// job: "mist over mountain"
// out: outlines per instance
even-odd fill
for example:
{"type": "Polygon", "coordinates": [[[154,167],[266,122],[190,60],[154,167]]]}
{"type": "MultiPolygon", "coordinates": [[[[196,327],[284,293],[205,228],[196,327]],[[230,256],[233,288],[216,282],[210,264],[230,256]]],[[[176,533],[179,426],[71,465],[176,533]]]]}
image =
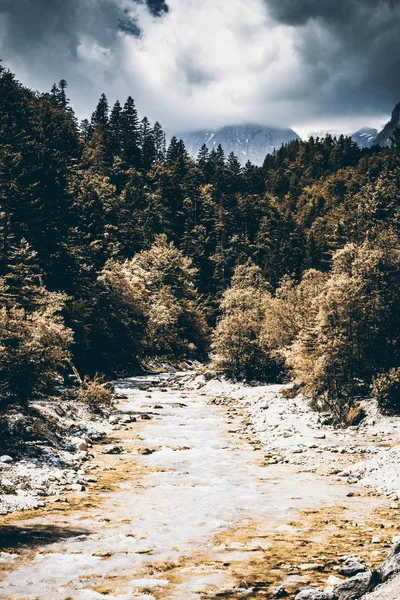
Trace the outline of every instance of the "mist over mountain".
{"type": "Polygon", "coordinates": [[[184,142],[187,150],[191,156],[197,157],[200,148],[204,143],[211,150],[221,144],[226,156],[232,151],[243,165],[250,161],[256,165],[262,165],[267,154],[271,154],[274,150],[291,141],[301,139],[296,132],[289,128],[288,129],[251,124],[245,125],[226,126],[215,130],[203,130],[181,133],[178,135],[184,142]]]}
{"type": "Polygon", "coordinates": [[[367,127],[363,127],[351,136],[354,142],[356,142],[360,148],[369,148],[373,146],[378,135],[378,130],[374,128],[367,127]]]}

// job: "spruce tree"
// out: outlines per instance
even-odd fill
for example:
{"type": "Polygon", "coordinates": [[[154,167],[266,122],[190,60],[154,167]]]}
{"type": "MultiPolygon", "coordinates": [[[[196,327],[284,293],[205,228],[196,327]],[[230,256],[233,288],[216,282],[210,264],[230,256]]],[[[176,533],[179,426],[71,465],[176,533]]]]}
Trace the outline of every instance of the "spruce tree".
{"type": "Polygon", "coordinates": [[[122,145],[122,158],[127,168],[134,167],[137,169],[140,167],[140,132],[138,116],[133,98],[129,96],[123,108],[122,115],[122,133],[121,137],[122,145]]]}
{"type": "Polygon", "coordinates": [[[123,125],[122,108],[120,102],[117,100],[114,105],[110,115],[110,143],[112,151],[114,157],[117,156],[121,157],[122,147],[122,135],[123,125]]]}
{"type": "Polygon", "coordinates": [[[153,163],[156,159],[156,147],[155,143],[154,132],[151,127],[150,123],[145,116],[141,123],[140,129],[141,145],[141,164],[143,171],[149,171],[153,163]]]}
{"type": "Polygon", "coordinates": [[[107,130],[109,125],[109,106],[107,98],[105,94],[103,93],[100,98],[96,108],[92,115],[91,119],[91,123],[93,127],[100,126],[105,130],[107,130]]]}
{"type": "Polygon", "coordinates": [[[157,120],[153,128],[154,142],[155,145],[156,159],[155,159],[157,163],[163,163],[166,157],[166,137],[159,122],[157,120]]]}

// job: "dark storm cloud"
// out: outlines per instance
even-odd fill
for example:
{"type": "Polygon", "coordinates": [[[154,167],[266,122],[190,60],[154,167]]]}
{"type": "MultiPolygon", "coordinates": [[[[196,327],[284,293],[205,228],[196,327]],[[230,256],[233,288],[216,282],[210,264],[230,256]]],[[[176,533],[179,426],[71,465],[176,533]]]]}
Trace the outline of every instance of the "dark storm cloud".
{"type": "Polygon", "coordinates": [[[112,80],[118,65],[118,52],[119,36],[123,33],[139,38],[141,34],[141,30],[136,12],[145,7],[154,18],[160,18],[169,11],[165,0],[0,0],[0,53],[4,66],[11,68],[24,83],[34,88],[44,91],[61,78],[66,78],[70,85],[69,90],[72,96],[77,92],[76,108],[81,115],[89,111],[101,92],[107,89],[107,82],[112,80]]]}
{"type": "Polygon", "coordinates": [[[141,30],[136,20],[131,18],[126,18],[124,19],[118,19],[118,26],[119,30],[125,33],[127,33],[134,36],[135,37],[140,37],[141,33],[141,30]]]}
{"type": "Polygon", "coordinates": [[[325,105],[329,112],[353,112],[358,105],[361,111],[389,111],[400,99],[400,52],[399,48],[400,30],[400,0],[265,0],[269,11],[276,21],[293,26],[297,29],[297,49],[304,65],[317,89],[323,87],[331,94],[326,95],[325,105]]]}
{"type": "Polygon", "coordinates": [[[61,78],[69,82],[69,94],[80,117],[89,115],[101,93],[106,92],[110,102],[133,94],[143,114],[163,121],[165,125],[184,119],[188,127],[198,127],[206,117],[214,126],[236,121],[250,120],[273,125],[289,125],[345,119],[352,124],[356,117],[364,124],[369,124],[369,118],[383,119],[400,99],[400,0],[200,0],[25,0],[0,0],[0,59],[28,86],[44,91],[61,78]]]}
{"type": "Polygon", "coordinates": [[[164,0],[146,0],[146,3],[149,10],[152,15],[158,17],[169,11],[169,7],[168,6],[164,0]]]}

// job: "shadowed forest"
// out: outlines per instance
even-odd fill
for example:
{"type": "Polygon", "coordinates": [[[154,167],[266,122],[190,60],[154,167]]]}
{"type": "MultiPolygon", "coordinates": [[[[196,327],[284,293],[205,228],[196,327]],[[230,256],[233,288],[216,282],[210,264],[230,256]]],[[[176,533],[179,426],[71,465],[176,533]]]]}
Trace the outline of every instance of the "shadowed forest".
{"type": "Polygon", "coordinates": [[[103,94],[90,119],[79,124],[69,103],[64,79],[48,93],[40,94],[25,88],[5,67],[0,71],[0,398],[2,406],[52,394],[72,372],[80,378],[138,372],[148,360],[208,360],[210,353],[217,369],[234,379],[271,382],[292,379],[318,408],[330,410],[337,421],[354,417],[356,400],[373,395],[385,411],[400,409],[400,211],[400,133],[395,132],[390,148],[361,149],[347,136],[291,142],[266,158],[262,168],[248,163],[243,169],[234,154],[225,157],[221,147],[211,151],[201,147],[197,160],[190,159],[182,141],[174,138],[167,144],[161,125],[138,115],[132,97],[111,107],[103,94]]]}

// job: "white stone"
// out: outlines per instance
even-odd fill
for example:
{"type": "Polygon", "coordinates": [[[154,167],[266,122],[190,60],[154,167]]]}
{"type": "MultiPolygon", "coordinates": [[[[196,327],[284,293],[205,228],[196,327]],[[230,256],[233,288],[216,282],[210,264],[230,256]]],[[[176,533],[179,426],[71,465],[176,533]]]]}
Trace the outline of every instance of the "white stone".
{"type": "Polygon", "coordinates": [[[7,455],[2,455],[0,458],[0,463],[9,463],[13,462],[13,458],[11,456],[7,455]]]}

